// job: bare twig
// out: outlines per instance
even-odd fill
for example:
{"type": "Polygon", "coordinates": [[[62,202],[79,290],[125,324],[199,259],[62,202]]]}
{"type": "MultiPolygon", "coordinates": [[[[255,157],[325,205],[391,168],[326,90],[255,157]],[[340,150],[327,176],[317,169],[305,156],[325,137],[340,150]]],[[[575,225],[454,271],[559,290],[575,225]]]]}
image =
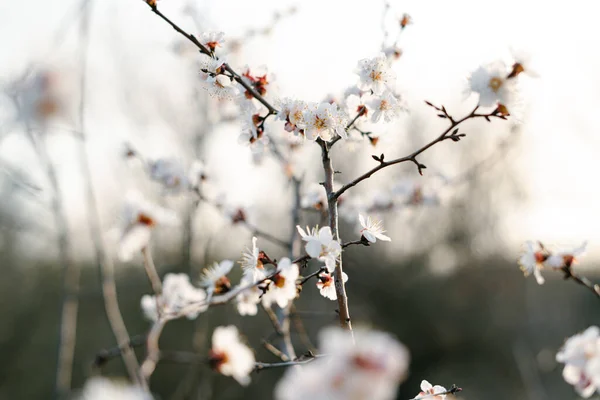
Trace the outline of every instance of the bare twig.
{"type": "Polygon", "coordinates": [[[302,320],[300,316],[297,312],[295,306],[292,306],[290,310],[290,317],[294,323],[294,327],[306,349],[313,353],[317,353],[317,348],[313,344],[310,338],[302,320]]]}
{"type": "Polygon", "coordinates": [[[267,350],[280,359],[285,362],[285,361],[289,361],[289,357],[282,352],[269,342],[267,340],[263,340],[262,343],[266,350],[267,350]]]}
{"type": "Polygon", "coordinates": [[[129,348],[129,349],[140,346],[144,345],[146,342],[146,335],[138,335],[131,338],[130,342],[122,345],[107,349],[100,350],[95,356],[93,364],[93,367],[97,368],[101,367],[105,364],[112,359],[120,356],[124,349],[129,348]]]}
{"type": "Polygon", "coordinates": [[[303,285],[309,280],[313,277],[317,276],[321,273],[327,271],[327,268],[325,267],[321,267],[320,269],[310,274],[302,279],[299,283],[301,285],[303,285]]]}
{"type": "Polygon", "coordinates": [[[79,106],[79,114],[81,119],[80,163],[85,185],[85,190],[88,224],[95,249],[95,260],[99,268],[102,282],[102,288],[106,313],[111,328],[119,346],[124,346],[121,356],[131,379],[146,390],[148,389],[144,380],[138,377],[139,365],[134,353],[126,345],[131,342],[118,303],[114,271],[114,265],[106,250],[97,202],[94,190],[86,144],[86,133],[84,127],[84,121],[86,102],[86,94],[87,46],[82,53],[80,84],[81,94],[79,106]]]}
{"type": "Polygon", "coordinates": [[[162,285],[161,280],[158,274],[154,264],[152,256],[150,251],[149,246],[145,246],[142,250],[142,252],[146,273],[150,281],[153,290],[156,296],[160,296],[162,293],[162,285]]]}
{"type": "Polygon", "coordinates": [[[343,186],[332,195],[338,199],[345,191],[355,186],[359,183],[367,179],[380,170],[389,166],[405,162],[413,162],[417,167],[421,174],[425,166],[417,161],[418,156],[436,144],[448,139],[457,140],[457,134],[456,127],[462,123],[470,119],[482,117],[488,120],[492,117],[504,119],[505,117],[499,114],[495,111],[489,114],[480,114],[476,113],[478,106],[476,106],[468,115],[456,121],[450,117],[443,114],[442,115],[451,122],[449,127],[445,130],[437,137],[417,150],[406,156],[389,161],[379,160],[379,164],[375,167],[343,186]]]}
{"type": "Polygon", "coordinates": [[[140,374],[143,381],[147,383],[150,377],[154,371],[160,358],[159,340],[166,321],[159,318],[153,325],[147,337],[146,344],[147,350],[147,354],[146,358],[142,364],[140,370],[140,374]]]}
{"type": "Polygon", "coordinates": [[[561,270],[564,274],[564,279],[566,280],[570,279],[583,286],[590,290],[596,297],[600,298],[600,285],[595,284],[585,277],[574,274],[570,266],[564,266],[561,270]]]}
{"type": "Polygon", "coordinates": [[[255,362],[255,370],[258,372],[264,369],[277,368],[306,364],[311,362],[318,358],[326,356],[327,355],[313,355],[305,357],[292,361],[288,361],[277,363],[271,363],[255,362]]]}
{"type": "Polygon", "coordinates": [[[277,335],[282,336],[283,336],[282,326],[281,325],[276,315],[273,310],[269,307],[266,307],[263,303],[262,307],[265,312],[269,318],[277,335]]]}

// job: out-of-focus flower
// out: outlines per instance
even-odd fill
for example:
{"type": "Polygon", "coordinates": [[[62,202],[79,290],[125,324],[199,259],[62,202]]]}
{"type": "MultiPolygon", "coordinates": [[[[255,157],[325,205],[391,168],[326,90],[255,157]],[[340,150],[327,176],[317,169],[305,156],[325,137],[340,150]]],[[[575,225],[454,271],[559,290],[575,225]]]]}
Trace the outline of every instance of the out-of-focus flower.
{"type": "Polygon", "coordinates": [[[200,43],[205,46],[213,52],[215,51],[216,47],[221,47],[225,40],[225,36],[224,32],[203,32],[200,37],[200,43]]]}
{"type": "Polygon", "coordinates": [[[434,184],[424,185],[411,180],[400,180],[392,186],[391,191],[394,196],[399,198],[401,203],[407,206],[432,206],[440,204],[439,185],[432,185],[434,184]]]}
{"type": "MultiPolygon", "coordinates": [[[[336,300],[337,296],[334,283],[334,278],[331,273],[327,272],[323,272],[318,275],[318,279],[316,283],[317,288],[319,289],[322,296],[327,298],[331,300],[336,300]]],[[[344,272],[342,272],[343,280],[344,283],[347,282],[348,278],[347,274],[344,272]]]]}
{"type": "Polygon", "coordinates": [[[162,184],[165,189],[176,192],[187,189],[189,185],[188,177],[182,164],[178,160],[166,158],[154,160],[148,162],[148,172],[151,179],[162,184]]]}
{"type": "Polygon", "coordinates": [[[15,84],[13,89],[20,105],[19,117],[27,122],[35,122],[43,124],[56,117],[66,116],[67,112],[67,100],[71,97],[69,94],[70,89],[65,78],[65,74],[53,69],[41,69],[24,81],[15,84]]]}
{"type": "Polygon", "coordinates": [[[398,384],[406,377],[409,361],[409,354],[407,349],[390,335],[382,332],[359,329],[354,330],[354,342],[350,333],[339,328],[327,328],[320,333],[320,352],[327,355],[300,367],[288,369],[275,390],[275,398],[279,400],[291,400],[312,398],[333,400],[358,399],[386,400],[395,398],[398,384]]]}
{"type": "Polygon", "coordinates": [[[201,280],[201,285],[204,286],[209,294],[221,294],[230,290],[231,284],[227,276],[231,270],[235,262],[228,260],[224,260],[220,263],[216,263],[211,267],[204,269],[201,280]]]}
{"type": "Polygon", "coordinates": [[[319,104],[314,103],[309,105],[303,114],[303,127],[305,137],[310,140],[315,140],[319,138],[326,141],[331,140],[336,134],[346,139],[347,135],[345,129],[347,122],[347,116],[339,109],[337,105],[324,102],[319,104]]]}
{"type": "Polygon", "coordinates": [[[267,276],[265,272],[262,253],[257,246],[257,238],[253,236],[252,241],[252,248],[246,248],[242,253],[242,260],[238,263],[240,263],[245,277],[247,276],[251,278],[253,282],[256,282],[263,279],[267,276]]]}
{"type": "Polygon", "coordinates": [[[149,393],[145,391],[140,387],[127,384],[125,380],[121,382],[101,377],[95,377],[87,380],[80,397],[77,398],[80,400],[151,400],[154,398],[149,393]]]}
{"type": "Polygon", "coordinates": [[[160,316],[167,315],[171,317],[183,312],[188,319],[195,319],[199,314],[208,308],[208,304],[202,305],[202,302],[206,300],[207,296],[206,292],[202,289],[194,287],[190,282],[188,275],[182,273],[180,274],[168,274],[164,277],[162,292],[157,298],[156,296],[144,295],[141,300],[142,309],[146,317],[155,322],[160,316]],[[197,305],[192,311],[191,305],[197,305]]]}
{"type": "Polygon", "coordinates": [[[545,280],[541,274],[541,271],[544,267],[544,263],[548,257],[547,251],[539,246],[535,246],[532,241],[527,241],[525,250],[518,260],[519,267],[523,272],[525,276],[529,276],[532,272],[538,284],[544,284],[545,280]]]}
{"type": "MultiPolygon", "coordinates": [[[[241,316],[248,315],[256,315],[258,310],[257,304],[260,303],[263,292],[259,287],[260,286],[255,285],[243,291],[237,295],[236,300],[236,304],[238,312],[241,316]]],[[[240,287],[245,287],[249,285],[254,285],[255,281],[253,280],[252,276],[244,276],[240,282],[240,287]]]]}
{"type": "Polygon", "coordinates": [[[382,241],[391,241],[391,238],[383,234],[385,231],[383,228],[382,221],[373,219],[369,215],[366,220],[362,214],[359,214],[359,221],[362,228],[360,232],[362,236],[370,242],[375,243],[378,239],[382,241]]]}
{"type": "Polygon", "coordinates": [[[264,306],[269,307],[274,303],[283,308],[287,306],[290,300],[293,300],[296,296],[297,292],[296,281],[298,279],[299,273],[298,265],[291,263],[290,258],[282,258],[279,262],[277,268],[277,272],[273,278],[272,277],[267,291],[262,298],[262,302],[264,306]]]}
{"type": "Polygon", "coordinates": [[[179,221],[173,212],[153,204],[147,201],[137,192],[132,192],[127,195],[124,210],[125,226],[123,230],[119,244],[118,254],[121,261],[128,261],[132,259],[135,254],[139,252],[148,245],[151,237],[152,230],[158,225],[175,225],[179,221]]]}
{"type": "Polygon", "coordinates": [[[473,72],[469,78],[470,91],[479,94],[479,100],[478,104],[483,107],[498,106],[498,104],[510,111],[510,105],[514,103],[518,96],[517,89],[517,79],[509,78],[509,72],[504,62],[498,61],[481,66],[473,72]]]}
{"type": "Polygon", "coordinates": [[[360,88],[367,90],[371,90],[375,95],[380,95],[394,84],[395,80],[395,73],[390,68],[387,58],[383,52],[373,59],[363,59],[358,62],[358,73],[360,80],[360,88]]]}
{"type": "Polygon", "coordinates": [[[587,242],[583,242],[579,247],[569,250],[562,250],[555,253],[550,254],[545,261],[545,266],[556,269],[560,269],[565,267],[569,268],[579,260],[586,252],[587,242]]]}
{"type": "Polygon", "coordinates": [[[188,176],[189,183],[192,188],[199,188],[202,182],[207,181],[208,177],[206,165],[200,160],[194,160],[191,165],[188,176]]]}
{"type": "Polygon", "coordinates": [[[338,240],[334,240],[330,227],[324,227],[318,230],[318,227],[311,229],[307,227],[306,233],[300,226],[296,226],[303,240],[307,242],[305,246],[305,250],[310,257],[324,262],[330,273],[335,269],[336,262],[339,258],[341,254],[341,246],[338,240]]]}
{"type": "MultiPolygon", "coordinates": [[[[250,86],[261,96],[265,96],[269,88],[271,83],[274,79],[273,74],[269,74],[265,66],[261,66],[255,71],[251,71],[249,67],[245,66],[242,70],[241,76],[244,81],[250,86]]],[[[251,92],[244,88],[240,86],[240,91],[244,92],[245,98],[250,100],[254,97],[251,92]]]]}
{"type": "Polygon", "coordinates": [[[521,49],[516,49],[512,48],[511,53],[514,60],[510,74],[507,76],[510,78],[516,77],[522,73],[530,77],[535,78],[540,77],[537,71],[533,65],[531,54],[521,49]]]}
{"type": "Polygon", "coordinates": [[[442,386],[438,385],[433,386],[427,380],[423,380],[420,385],[421,391],[418,395],[417,398],[421,396],[426,396],[425,398],[428,400],[445,400],[447,394],[440,394],[441,393],[446,393],[447,389],[442,386]],[[439,393],[440,395],[434,395],[439,393]]]}
{"type": "Polygon", "coordinates": [[[556,361],[565,364],[563,371],[563,377],[566,382],[574,386],[578,394],[585,398],[590,398],[597,390],[600,394],[600,329],[593,325],[582,333],[574,335],[567,340],[562,348],[556,355],[556,361]]]}
{"type": "Polygon", "coordinates": [[[402,56],[403,52],[401,48],[395,45],[394,46],[390,46],[386,47],[382,50],[388,59],[393,59],[397,60],[398,59],[402,56]]]}
{"type": "Polygon", "coordinates": [[[323,187],[317,183],[310,183],[306,189],[303,193],[301,199],[301,207],[306,208],[314,208],[320,210],[327,206],[327,200],[326,193],[323,187]]]}
{"type": "Polygon", "coordinates": [[[255,367],[255,359],[253,351],[241,341],[236,327],[232,325],[224,327],[218,327],[214,330],[212,338],[212,346],[209,356],[211,367],[218,372],[224,375],[232,377],[242,385],[247,386],[251,380],[249,375],[255,367]]]}
{"type": "Polygon", "coordinates": [[[385,122],[390,122],[399,116],[401,111],[404,111],[405,109],[401,101],[389,90],[383,93],[380,97],[374,97],[368,104],[372,111],[371,116],[372,122],[376,123],[383,117],[385,122]]]}

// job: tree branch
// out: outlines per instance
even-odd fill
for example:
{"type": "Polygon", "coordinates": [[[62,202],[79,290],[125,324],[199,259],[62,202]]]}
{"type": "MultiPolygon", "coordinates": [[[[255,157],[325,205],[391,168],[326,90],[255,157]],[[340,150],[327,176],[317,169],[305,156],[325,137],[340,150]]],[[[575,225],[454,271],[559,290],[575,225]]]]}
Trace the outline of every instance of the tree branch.
{"type": "MultiPolygon", "coordinates": [[[[328,201],[329,223],[334,239],[339,240],[338,221],[338,215],[337,202],[339,195],[337,197],[333,187],[334,171],[331,160],[327,143],[319,139],[318,142],[321,147],[322,159],[322,163],[325,175],[325,180],[324,185],[326,192],[328,201]]],[[[343,278],[342,257],[341,254],[334,270],[335,284],[339,313],[340,325],[347,330],[352,331],[351,322],[348,305],[348,301],[345,288],[345,284],[343,278]]]]}
{"type": "Polygon", "coordinates": [[[384,161],[382,157],[379,161],[380,164],[343,186],[337,191],[333,195],[337,200],[344,192],[361,182],[367,179],[380,170],[393,165],[405,162],[413,162],[417,167],[421,175],[425,166],[417,161],[417,157],[424,152],[435,145],[447,139],[451,139],[455,141],[459,141],[461,136],[457,135],[456,127],[467,120],[475,118],[482,117],[489,121],[490,117],[495,117],[505,119],[505,117],[498,114],[496,110],[489,114],[476,114],[478,107],[477,105],[468,115],[456,121],[448,116],[443,116],[451,122],[449,127],[445,130],[437,137],[417,150],[406,156],[389,161],[384,161]],[[453,133],[449,135],[450,131],[453,133]]]}

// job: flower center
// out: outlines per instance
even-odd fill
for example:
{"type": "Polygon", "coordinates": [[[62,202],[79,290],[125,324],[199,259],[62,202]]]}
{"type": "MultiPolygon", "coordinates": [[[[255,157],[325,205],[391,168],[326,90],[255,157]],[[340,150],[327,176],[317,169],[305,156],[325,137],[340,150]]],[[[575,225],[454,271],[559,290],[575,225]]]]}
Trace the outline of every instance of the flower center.
{"type": "Polygon", "coordinates": [[[273,279],[273,282],[275,286],[279,288],[283,288],[285,284],[286,279],[281,274],[277,274],[273,279]]]}
{"type": "Polygon", "coordinates": [[[492,77],[489,82],[489,87],[493,90],[491,91],[497,92],[501,88],[503,84],[503,80],[501,78],[497,77],[492,77]]]}
{"type": "Polygon", "coordinates": [[[209,352],[209,364],[211,368],[217,371],[219,371],[223,364],[227,363],[228,361],[228,356],[225,352],[221,351],[215,351],[211,349],[209,352]]]}
{"type": "Polygon", "coordinates": [[[388,101],[384,100],[381,100],[379,108],[384,111],[390,109],[388,101]]]}
{"type": "Polygon", "coordinates": [[[382,80],[382,75],[381,71],[372,70],[369,76],[373,81],[378,81],[382,80]]]}
{"type": "Polygon", "coordinates": [[[151,227],[155,225],[155,222],[153,218],[148,215],[143,213],[139,213],[137,219],[137,223],[151,227]]]}

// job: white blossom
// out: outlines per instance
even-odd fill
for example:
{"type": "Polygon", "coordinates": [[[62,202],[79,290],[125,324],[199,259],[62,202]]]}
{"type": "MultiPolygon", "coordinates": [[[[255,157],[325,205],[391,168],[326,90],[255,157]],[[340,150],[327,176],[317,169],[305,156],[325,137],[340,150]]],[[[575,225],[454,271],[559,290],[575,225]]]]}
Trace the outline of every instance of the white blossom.
{"type": "Polygon", "coordinates": [[[252,282],[256,282],[266,278],[266,275],[263,263],[261,259],[261,253],[257,245],[257,238],[253,236],[252,241],[252,248],[246,248],[242,253],[242,260],[238,263],[240,263],[243,270],[243,275],[251,278],[252,282]]]}
{"type": "Polygon", "coordinates": [[[148,172],[151,179],[162,184],[165,189],[175,192],[189,188],[189,182],[187,174],[182,164],[178,160],[167,158],[160,158],[162,159],[150,160],[148,163],[148,172]]]}
{"type": "Polygon", "coordinates": [[[446,396],[445,394],[438,395],[432,396],[433,395],[441,393],[445,393],[447,391],[445,387],[438,385],[433,386],[427,380],[423,380],[420,385],[421,391],[416,398],[424,397],[428,400],[445,400],[446,396]]]}
{"type": "MultiPolygon", "coordinates": [[[[246,315],[256,315],[258,311],[258,304],[261,300],[261,297],[263,293],[259,286],[256,285],[242,291],[236,298],[236,306],[239,314],[243,316],[246,315]]],[[[245,287],[249,285],[253,285],[255,282],[251,276],[244,276],[240,282],[240,287],[245,287]]]]}
{"type": "Polygon", "coordinates": [[[497,61],[480,67],[471,74],[469,78],[469,84],[471,92],[479,94],[479,100],[478,104],[483,107],[497,106],[499,104],[509,108],[517,96],[517,79],[508,78],[509,72],[505,63],[501,61],[497,61]]]}
{"type": "Polygon", "coordinates": [[[541,274],[541,271],[544,267],[544,262],[547,258],[547,253],[541,248],[534,246],[533,242],[527,240],[525,250],[519,258],[518,263],[525,276],[528,276],[533,273],[537,283],[541,285],[545,283],[545,280],[541,274]]]}
{"type": "Polygon", "coordinates": [[[347,124],[347,116],[339,109],[337,105],[324,102],[319,104],[314,103],[307,106],[307,108],[303,113],[303,122],[302,126],[306,138],[310,140],[315,140],[319,138],[325,141],[330,141],[336,134],[346,139],[347,135],[345,128],[347,124]]]}
{"type": "Polygon", "coordinates": [[[230,282],[227,276],[231,270],[234,264],[234,262],[230,260],[224,260],[219,263],[215,262],[212,267],[206,268],[204,270],[201,279],[201,285],[207,288],[208,293],[222,294],[230,289],[230,282]]]}
{"type": "Polygon", "coordinates": [[[287,306],[290,300],[292,300],[296,297],[297,293],[296,281],[299,275],[299,270],[298,265],[291,262],[289,258],[282,258],[278,263],[277,272],[273,278],[272,278],[267,291],[262,298],[262,302],[265,307],[269,307],[274,303],[283,308],[287,306]]]}
{"type": "Polygon", "coordinates": [[[203,32],[200,36],[200,43],[214,52],[217,47],[221,47],[225,40],[225,36],[224,32],[203,32]]]}
{"type": "Polygon", "coordinates": [[[565,267],[570,267],[578,261],[586,252],[587,242],[583,242],[579,247],[569,250],[562,250],[555,253],[550,254],[543,264],[548,267],[558,269],[565,267]]]}
{"type": "Polygon", "coordinates": [[[317,259],[325,263],[328,271],[332,272],[335,268],[336,262],[339,258],[341,254],[341,245],[338,240],[334,240],[330,227],[324,227],[318,230],[315,228],[311,229],[307,227],[306,233],[300,226],[296,226],[303,240],[307,242],[305,246],[305,250],[310,257],[317,259]]]}
{"type": "Polygon", "coordinates": [[[223,327],[218,327],[214,330],[212,338],[212,346],[209,357],[211,365],[216,371],[224,375],[232,377],[242,385],[247,386],[251,380],[249,375],[255,367],[255,358],[254,354],[250,348],[240,340],[238,330],[234,325],[223,327]]]}
{"type": "Polygon", "coordinates": [[[132,259],[135,254],[139,252],[148,245],[151,237],[152,230],[158,225],[175,225],[179,221],[173,212],[153,204],[144,199],[138,192],[129,192],[126,198],[124,209],[124,219],[125,225],[122,232],[119,244],[118,254],[121,261],[128,261],[132,259]]]}
{"type": "Polygon", "coordinates": [[[600,329],[595,326],[591,326],[582,333],[574,335],[567,340],[562,348],[556,355],[556,361],[565,364],[563,371],[563,377],[566,382],[574,386],[578,394],[585,398],[589,398],[596,392],[600,393],[600,329]]]}
{"type": "Polygon", "coordinates": [[[95,377],[87,380],[80,397],[77,398],[80,400],[151,400],[154,398],[149,393],[145,391],[140,387],[127,384],[125,380],[121,382],[102,377],[95,377]]]}
{"type": "Polygon", "coordinates": [[[229,78],[223,75],[208,75],[203,81],[203,86],[210,96],[219,99],[223,99],[230,100],[236,97],[240,93],[236,87],[229,78]]]}
{"type": "Polygon", "coordinates": [[[162,288],[162,292],[158,297],[149,295],[143,296],[141,300],[141,306],[146,318],[153,321],[157,321],[159,317],[165,315],[170,318],[182,313],[189,319],[195,319],[199,313],[203,312],[208,308],[208,304],[202,304],[207,298],[206,292],[202,289],[194,287],[190,282],[188,275],[182,273],[180,274],[167,274],[163,281],[162,288]]]}
{"type": "Polygon", "coordinates": [[[395,398],[398,384],[406,377],[409,360],[408,350],[396,340],[386,333],[358,328],[354,330],[354,341],[350,333],[340,328],[331,327],[321,331],[319,352],[327,355],[300,367],[286,370],[285,375],[277,385],[275,391],[275,398],[279,400],[314,399],[330,400],[361,399],[386,400],[395,398]]]}
{"type": "Polygon", "coordinates": [[[309,184],[302,194],[300,203],[302,208],[311,208],[322,209],[327,207],[327,197],[326,192],[322,185],[314,182],[309,184]]]}
{"type": "Polygon", "coordinates": [[[368,104],[371,110],[371,121],[376,123],[383,117],[385,122],[390,122],[399,116],[401,111],[406,110],[399,98],[396,97],[391,91],[387,90],[380,97],[374,97],[368,104]]]}
{"type": "MultiPolygon", "coordinates": [[[[335,288],[334,279],[331,273],[327,272],[323,272],[318,275],[318,279],[316,283],[317,288],[319,289],[322,296],[327,298],[331,300],[337,300],[337,296],[335,288]]],[[[343,282],[346,283],[348,279],[348,275],[344,272],[342,272],[343,282]]]]}
{"type": "Polygon", "coordinates": [[[378,56],[372,59],[363,59],[358,62],[358,73],[360,80],[360,88],[367,90],[372,90],[373,94],[380,95],[395,83],[395,74],[390,67],[386,55],[381,52],[378,56]]]}
{"type": "Polygon", "coordinates": [[[276,103],[280,110],[276,117],[277,119],[285,122],[285,130],[289,132],[300,133],[305,123],[304,118],[304,114],[308,107],[305,102],[288,98],[279,99],[276,103]]]}
{"type": "Polygon", "coordinates": [[[373,219],[369,215],[366,220],[362,214],[359,214],[359,221],[362,227],[360,232],[362,236],[370,242],[375,243],[378,239],[382,241],[391,241],[391,238],[383,234],[385,231],[383,228],[382,221],[373,219]]]}

